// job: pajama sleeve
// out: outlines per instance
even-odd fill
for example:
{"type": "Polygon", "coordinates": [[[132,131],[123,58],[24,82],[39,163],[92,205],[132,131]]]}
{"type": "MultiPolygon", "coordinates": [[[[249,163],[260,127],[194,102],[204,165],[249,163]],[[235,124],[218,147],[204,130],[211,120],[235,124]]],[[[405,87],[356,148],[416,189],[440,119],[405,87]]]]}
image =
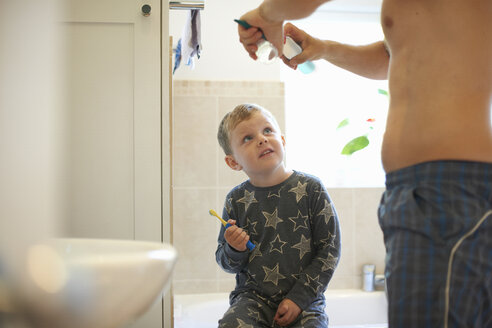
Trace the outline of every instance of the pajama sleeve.
{"type": "MultiPolygon", "coordinates": [[[[230,246],[227,242],[224,237],[225,227],[222,225],[218,238],[218,246],[215,254],[216,256],[216,260],[220,267],[225,271],[229,273],[238,273],[245,269],[248,263],[249,253],[247,250],[242,252],[236,250],[230,246]]],[[[235,217],[234,212],[229,202],[231,198],[230,199],[228,195],[226,202],[223,212],[223,216],[222,217],[226,222],[230,219],[237,220],[235,217]]]]}

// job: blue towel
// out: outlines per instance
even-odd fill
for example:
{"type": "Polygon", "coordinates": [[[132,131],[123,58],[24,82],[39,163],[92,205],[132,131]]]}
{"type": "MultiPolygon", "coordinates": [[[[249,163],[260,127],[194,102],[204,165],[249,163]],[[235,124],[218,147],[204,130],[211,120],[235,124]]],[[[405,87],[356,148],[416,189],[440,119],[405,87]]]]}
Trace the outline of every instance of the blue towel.
{"type": "Polygon", "coordinates": [[[190,10],[187,21],[185,25],[183,30],[182,37],[178,40],[177,47],[173,51],[175,54],[175,63],[173,71],[173,74],[180,65],[181,61],[192,68],[194,68],[194,58],[195,54],[199,60],[201,49],[201,29],[200,10],[190,10]]]}

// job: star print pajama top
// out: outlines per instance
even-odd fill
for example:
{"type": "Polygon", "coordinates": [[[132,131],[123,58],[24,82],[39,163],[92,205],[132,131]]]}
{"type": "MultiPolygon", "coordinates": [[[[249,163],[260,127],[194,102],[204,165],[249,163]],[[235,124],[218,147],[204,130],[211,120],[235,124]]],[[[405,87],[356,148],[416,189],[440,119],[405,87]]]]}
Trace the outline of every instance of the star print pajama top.
{"type": "Polygon", "coordinates": [[[294,302],[303,310],[309,309],[312,304],[321,304],[324,311],[324,292],[333,274],[340,256],[340,232],[337,214],[326,190],[319,179],[310,175],[294,171],[288,179],[278,185],[270,187],[255,187],[248,180],[231,190],[227,196],[222,218],[236,220],[236,224],[247,232],[252,243],[256,245],[254,251],[239,252],[229,246],[224,237],[224,226],[219,233],[216,259],[219,265],[227,272],[236,274],[236,286],[230,297],[230,303],[245,293],[251,294],[276,308],[283,299],[288,298],[294,302]]]}

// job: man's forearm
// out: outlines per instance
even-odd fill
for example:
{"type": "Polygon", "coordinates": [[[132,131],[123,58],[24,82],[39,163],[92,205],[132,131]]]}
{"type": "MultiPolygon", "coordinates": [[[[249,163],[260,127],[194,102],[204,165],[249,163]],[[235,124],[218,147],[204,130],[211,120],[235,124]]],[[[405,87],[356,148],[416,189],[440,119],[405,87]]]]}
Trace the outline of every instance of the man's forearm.
{"type": "Polygon", "coordinates": [[[388,70],[390,57],[384,45],[383,41],[381,41],[367,45],[357,46],[343,44],[331,41],[324,41],[325,47],[322,58],[339,67],[364,77],[372,79],[387,79],[388,70]]]}
{"type": "Polygon", "coordinates": [[[287,20],[292,20],[304,18],[311,14],[322,4],[331,0],[266,0],[260,5],[259,10],[260,16],[265,20],[271,22],[279,22],[287,20]]]}

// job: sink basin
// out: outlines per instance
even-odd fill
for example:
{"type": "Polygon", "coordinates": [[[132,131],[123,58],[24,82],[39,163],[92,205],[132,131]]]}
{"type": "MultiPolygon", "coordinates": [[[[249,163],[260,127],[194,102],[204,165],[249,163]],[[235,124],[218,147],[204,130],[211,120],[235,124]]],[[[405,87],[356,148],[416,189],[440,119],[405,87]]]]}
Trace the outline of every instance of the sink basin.
{"type": "Polygon", "coordinates": [[[137,318],[148,310],[167,288],[177,257],[175,249],[170,245],[154,242],[98,239],[54,239],[29,247],[27,254],[27,280],[20,285],[18,295],[22,295],[17,301],[19,308],[25,319],[36,327],[45,327],[108,328],[119,327],[137,318]]]}

